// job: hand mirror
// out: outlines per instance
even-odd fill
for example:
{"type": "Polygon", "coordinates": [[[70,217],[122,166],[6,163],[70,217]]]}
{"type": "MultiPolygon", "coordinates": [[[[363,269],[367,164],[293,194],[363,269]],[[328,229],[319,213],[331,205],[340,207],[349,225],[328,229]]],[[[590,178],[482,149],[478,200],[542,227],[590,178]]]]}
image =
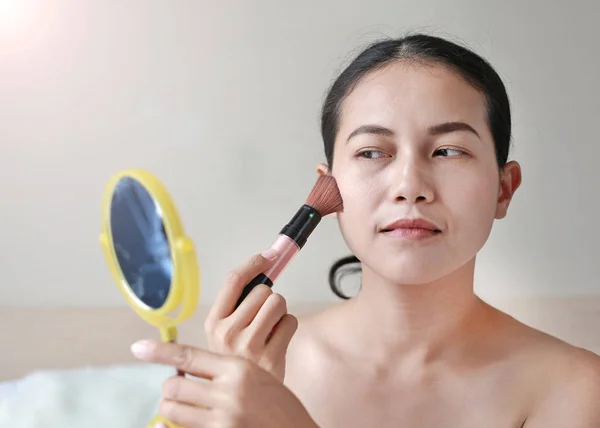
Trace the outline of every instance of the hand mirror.
{"type": "MultiPolygon", "coordinates": [[[[129,305],[145,321],[158,328],[163,341],[175,342],[177,338],[177,325],[191,316],[197,307],[200,291],[199,271],[193,242],[186,236],[176,208],[167,190],[155,176],[143,170],[126,170],[111,178],[105,190],[102,208],[102,231],[100,242],[113,277],[129,305]]],[[[176,426],[157,415],[147,427],[154,427],[157,422],[163,422],[172,427],[176,426]]]]}

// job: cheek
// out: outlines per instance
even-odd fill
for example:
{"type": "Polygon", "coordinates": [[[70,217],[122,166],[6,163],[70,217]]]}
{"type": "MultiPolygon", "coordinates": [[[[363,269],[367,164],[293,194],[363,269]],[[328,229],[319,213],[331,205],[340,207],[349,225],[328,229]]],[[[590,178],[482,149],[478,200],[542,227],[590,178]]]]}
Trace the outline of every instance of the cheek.
{"type": "Polygon", "coordinates": [[[349,213],[361,210],[366,205],[371,206],[378,203],[383,196],[385,186],[384,177],[381,173],[377,173],[356,161],[352,161],[344,159],[339,160],[332,170],[332,174],[336,179],[344,204],[344,211],[349,213]]]}
{"type": "Polygon", "coordinates": [[[495,217],[498,189],[499,184],[498,177],[489,171],[474,171],[473,174],[463,176],[455,182],[451,189],[446,192],[448,205],[453,214],[452,216],[455,228],[461,233],[479,240],[486,239],[490,232],[495,217]]]}
{"type": "Polygon", "coordinates": [[[344,211],[337,215],[339,225],[343,236],[346,242],[352,251],[363,246],[372,235],[372,231],[375,224],[374,214],[381,200],[381,186],[376,186],[372,179],[367,179],[357,174],[344,174],[340,173],[336,176],[334,172],[336,179],[344,205],[344,211]]]}
{"type": "Polygon", "coordinates": [[[341,225],[345,228],[359,225],[364,222],[368,216],[369,208],[373,196],[372,187],[367,184],[358,180],[343,178],[337,180],[338,185],[344,205],[344,209],[342,213],[338,213],[338,217],[341,225]]]}
{"type": "Polygon", "coordinates": [[[344,212],[349,212],[360,211],[361,206],[369,203],[377,197],[375,190],[376,188],[368,181],[350,177],[346,179],[338,180],[338,184],[341,196],[344,203],[344,212]]]}

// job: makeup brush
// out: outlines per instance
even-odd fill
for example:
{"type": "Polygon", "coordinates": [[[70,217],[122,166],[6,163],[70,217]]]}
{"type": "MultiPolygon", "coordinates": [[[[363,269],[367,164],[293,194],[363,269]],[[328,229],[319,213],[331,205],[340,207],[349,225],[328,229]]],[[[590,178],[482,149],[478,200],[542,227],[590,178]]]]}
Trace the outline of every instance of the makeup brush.
{"type": "Polygon", "coordinates": [[[343,210],[343,202],[336,181],[332,175],[321,175],[314,186],[306,201],[287,224],[282,228],[277,238],[271,247],[277,251],[279,256],[275,264],[266,271],[258,275],[245,286],[235,308],[237,308],[257,284],[264,284],[271,287],[287,266],[303,247],[309,237],[324,216],[343,210]]]}

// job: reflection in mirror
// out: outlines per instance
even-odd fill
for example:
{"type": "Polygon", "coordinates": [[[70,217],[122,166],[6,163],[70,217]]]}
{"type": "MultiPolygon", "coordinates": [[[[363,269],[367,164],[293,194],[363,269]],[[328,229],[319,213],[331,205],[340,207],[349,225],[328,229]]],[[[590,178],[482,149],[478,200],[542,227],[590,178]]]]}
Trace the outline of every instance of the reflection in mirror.
{"type": "Polygon", "coordinates": [[[124,177],[117,183],[112,198],[110,210],[110,225],[115,253],[123,275],[132,293],[144,304],[153,309],[161,308],[167,299],[172,282],[173,266],[168,238],[165,229],[160,209],[144,186],[131,177],[124,177]]]}

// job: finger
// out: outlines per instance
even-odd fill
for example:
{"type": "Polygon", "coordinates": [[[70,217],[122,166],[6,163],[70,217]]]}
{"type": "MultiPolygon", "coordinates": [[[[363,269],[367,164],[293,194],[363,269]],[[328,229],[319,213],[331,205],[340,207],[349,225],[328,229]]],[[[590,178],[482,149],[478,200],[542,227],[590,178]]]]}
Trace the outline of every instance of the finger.
{"type": "Polygon", "coordinates": [[[133,344],[131,348],[132,353],[138,358],[145,361],[160,364],[172,366],[194,376],[210,380],[226,372],[230,366],[231,362],[229,357],[185,345],[173,343],[167,343],[151,340],[147,341],[143,340],[133,344]]]}
{"type": "Polygon", "coordinates": [[[273,332],[267,343],[265,354],[267,358],[274,360],[280,357],[286,353],[290,343],[298,327],[298,321],[296,317],[290,314],[285,314],[275,327],[273,332]]]}
{"type": "Polygon", "coordinates": [[[268,300],[273,293],[271,288],[264,284],[260,284],[253,289],[247,297],[231,316],[230,318],[237,329],[242,329],[248,327],[253,321],[257,315],[261,311],[263,306],[268,300]]]}
{"type": "Polygon", "coordinates": [[[242,265],[230,272],[215,300],[207,317],[207,321],[216,321],[227,317],[233,313],[236,304],[246,284],[260,273],[267,270],[276,259],[278,254],[276,252],[274,257],[270,259],[265,258],[262,254],[255,255],[242,265]]]}
{"type": "Polygon", "coordinates": [[[172,377],[163,382],[162,391],[163,398],[183,404],[194,406],[200,406],[208,409],[217,407],[221,397],[219,392],[213,388],[211,384],[204,380],[194,380],[189,378],[177,377],[172,377]]]}
{"type": "Polygon", "coordinates": [[[183,427],[190,428],[204,428],[212,426],[212,422],[213,414],[211,410],[206,409],[185,404],[166,399],[161,399],[159,407],[159,414],[171,422],[183,427]]]}
{"type": "Polygon", "coordinates": [[[250,324],[248,329],[253,339],[260,343],[262,348],[265,344],[269,335],[287,312],[287,305],[285,299],[280,294],[272,293],[266,300],[250,324]]]}

